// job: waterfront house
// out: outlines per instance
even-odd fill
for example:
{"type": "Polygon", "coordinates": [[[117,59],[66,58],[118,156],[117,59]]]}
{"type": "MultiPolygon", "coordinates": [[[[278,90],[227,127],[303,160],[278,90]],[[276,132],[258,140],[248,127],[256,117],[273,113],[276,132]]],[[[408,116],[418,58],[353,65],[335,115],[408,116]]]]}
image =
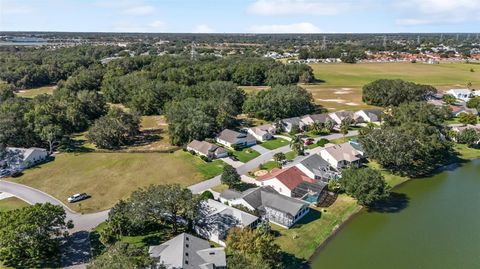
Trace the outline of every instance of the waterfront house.
{"type": "Polygon", "coordinates": [[[150,257],[154,259],[158,265],[163,265],[167,269],[226,269],[226,255],[223,247],[211,247],[208,241],[186,233],[183,233],[159,245],[154,246],[150,246],[148,252],[150,257]]]}
{"type": "Polygon", "coordinates": [[[204,141],[192,140],[194,141],[190,142],[187,146],[187,151],[192,151],[199,155],[204,156],[205,156],[210,159],[222,158],[228,156],[228,152],[220,146],[204,141]]]}
{"type": "Polygon", "coordinates": [[[203,237],[223,246],[225,246],[225,240],[230,229],[234,227],[247,228],[254,228],[260,219],[258,217],[243,211],[211,199],[207,200],[202,202],[203,211],[201,216],[195,225],[195,231],[203,237]]]}
{"type": "Polygon", "coordinates": [[[274,168],[273,170],[266,174],[257,178],[256,179],[256,185],[261,186],[269,186],[276,190],[276,191],[281,194],[292,198],[292,193],[295,188],[302,182],[307,182],[314,183],[317,181],[307,176],[305,173],[303,173],[296,165],[291,167],[282,169],[278,168],[274,168]]]}
{"type": "Polygon", "coordinates": [[[356,150],[353,146],[348,143],[342,143],[344,144],[333,145],[327,146],[320,151],[320,156],[325,160],[333,167],[336,169],[340,169],[352,165],[359,165],[363,157],[361,153],[356,150]]]}
{"type": "Polygon", "coordinates": [[[296,164],[296,167],[306,175],[313,179],[317,179],[322,180],[327,182],[333,179],[338,179],[340,176],[339,172],[332,170],[330,164],[319,155],[317,154],[312,154],[296,164]]]}
{"type": "Polygon", "coordinates": [[[234,131],[229,129],[225,129],[217,136],[216,141],[221,144],[233,149],[234,148],[238,147],[239,148],[252,146],[256,144],[256,139],[250,134],[242,133],[234,131]]]}
{"type": "Polygon", "coordinates": [[[272,139],[274,137],[272,136],[276,134],[276,127],[271,124],[267,124],[259,126],[248,128],[248,133],[254,137],[257,140],[262,142],[265,141],[272,139]]]}
{"type": "Polygon", "coordinates": [[[243,192],[238,192],[234,190],[227,190],[220,194],[220,201],[234,206],[239,205],[243,206],[253,211],[257,211],[262,217],[270,222],[289,229],[292,226],[309,212],[308,203],[300,200],[282,195],[277,192],[271,187],[258,187],[249,189],[243,192]]]}

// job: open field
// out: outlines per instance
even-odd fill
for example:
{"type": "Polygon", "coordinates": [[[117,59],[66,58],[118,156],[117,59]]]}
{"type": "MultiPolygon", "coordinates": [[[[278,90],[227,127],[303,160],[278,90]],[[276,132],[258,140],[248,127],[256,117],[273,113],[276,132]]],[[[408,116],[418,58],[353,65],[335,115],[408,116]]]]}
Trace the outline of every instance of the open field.
{"type": "Polygon", "coordinates": [[[144,187],[153,184],[167,184],[176,183],[186,186],[191,185],[220,174],[223,168],[223,162],[217,161],[207,163],[187,152],[177,151],[173,154],[163,153],[93,153],[61,154],[53,161],[25,171],[23,176],[11,180],[42,190],[67,203],[67,197],[78,192],[85,192],[92,196],[90,199],[77,203],[69,205],[73,210],[83,212],[95,212],[112,207],[118,200],[129,197],[130,193],[140,187],[144,187]]]}
{"type": "Polygon", "coordinates": [[[28,98],[33,98],[38,95],[43,94],[52,94],[54,89],[55,89],[55,86],[45,86],[43,87],[31,89],[22,90],[16,93],[17,95],[18,96],[28,98]]]}
{"type": "MultiPolygon", "coordinates": [[[[11,197],[4,199],[0,200],[0,212],[4,211],[8,211],[21,208],[30,205],[22,200],[15,197],[11,197]]],[[[1,265],[0,267],[1,269],[1,265]]]]}
{"type": "Polygon", "coordinates": [[[375,80],[380,79],[402,79],[419,83],[432,85],[436,87],[440,90],[444,90],[454,87],[465,87],[467,82],[471,82],[474,88],[480,86],[480,64],[444,63],[437,65],[430,65],[418,63],[414,64],[410,63],[364,63],[360,64],[312,64],[316,78],[325,82],[301,86],[312,92],[315,102],[332,111],[347,109],[356,110],[372,107],[363,103],[361,99],[361,90],[362,86],[375,80]],[[470,72],[471,68],[476,72],[470,72]]]}

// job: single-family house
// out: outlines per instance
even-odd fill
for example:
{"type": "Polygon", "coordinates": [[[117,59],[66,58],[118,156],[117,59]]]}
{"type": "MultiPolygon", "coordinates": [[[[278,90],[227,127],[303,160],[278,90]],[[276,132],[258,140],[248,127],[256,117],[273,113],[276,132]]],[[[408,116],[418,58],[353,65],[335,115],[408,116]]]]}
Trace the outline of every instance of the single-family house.
{"type": "Polygon", "coordinates": [[[320,151],[320,156],[325,160],[333,167],[337,169],[343,168],[350,165],[359,165],[363,157],[354,147],[348,143],[344,143],[342,144],[327,146],[320,151]]]}
{"type": "Polygon", "coordinates": [[[354,113],[354,117],[358,120],[356,121],[360,123],[365,122],[379,122],[381,121],[381,117],[383,113],[383,111],[379,109],[363,109],[365,110],[360,110],[354,113]]]}
{"type": "Polygon", "coordinates": [[[258,217],[243,211],[211,199],[202,202],[202,206],[204,209],[201,216],[195,225],[195,231],[203,237],[223,246],[225,246],[225,240],[230,229],[234,227],[247,228],[254,228],[258,223],[259,219],[258,217]]]}
{"type": "Polygon", "coordinates": [[[451,124],[453,125],[449,125],[450,129],[455,132],[461,132],[467,129],[472,129],[476,130],[480,132],[480,124],[473,124],[475,125],[469,124],[451,124]]]}
{"type": "Polygon", "coordinates": [[[274,168],[273,170],[266,174],[256,178],[256,185],[261,186],[270,186],[279,193],[288,197],[292,197],[292,193],[295,188],[302,182],[307,182],[314,183],[317,181],[307,176],[305,173],[303,173],[296,165],[291,167],[282,169],[278,168],[274,168]]]}
{"type": "Polygon", "coordinates": [[[149,247],[149,256],[155,260],[158,265],[163,265],[167,269],[226,269],[226,255],[223,247],[212,247],[208,241],[186,233],[183,233],[159,245],[149,247]]]}
{"type": "Polygon", "coordinates": [[[46,160],[49,155],[47,150],[42,148],[34,148],[36,147],[28,148],[23,148],[7,147],[6,149],[9,153],[14,154],[19,156],[18,160],[14,163],[8,164],[11,166],[10,168],[22,170],[28,168],[46,160]]]}
{"type": "Polygon", "coordinates": [[[330,121],[334,122],[334,120],[326,113],[322,113],[324,114],[318,114],[306,115],[301,118],[301,122],[303,123],[303,126],[309,126],[315,123],[325,124],[326,122],[330,121]]]}
{"type": "Polygon", "coordinates": [[[187,149],[188,151],[192,151],[199,155],[204,156],[205,156],[210,159],[221,158],[226,157],[228,156],[228,152],[220,146],[204,141],[193,140],[187,145],[187,149]]]}
{"type": "Polygon", "coordinates": [[[467,102],[470,98],[472,95],[472,91],[469,89],[451,89],[447,91],[446,94],[449,94],[453,96],[457,99],[467,102]]]}
{"type": "Polygon", "coordinates": [[[341,124],[343,120],[348,118],[352,120],[354,122],[352,123],[357,123],[358,118],[353,111],[342,110],[342,111],[333,112],[327,115],[335,122],[335,124],[339,125],[341,124]]]}
{"type": "Polygon", "coordinates": [[[341,177],[340,176],[339,172],[332,169],[331,168],[330,164],[319,155],[317,154],[312,154],[296,164],[297,168],[310,178],[315,179],[321,180],[327,182],[333,179],[335,180],[341,177]]]}
{"type": "Polygon", "coordinates": [[[299,129],[303,129],[304,125],[300,117],[293,117],[291,118],[283,119],[280,121],[283,131],[287,132],[291,132],[292,128],[296,125],[299,129]]]}
{"type": "Polygon", "coordinates": [[[457,117],[461,114],[463,113],[466,114],[473,114],[478,115],[478,111],[476,109],[472,108],[468,108],[465,106],[459,105],[461,106],[454,105],[450,105],[449,107],[453,115],[453,116],[457,117]]]}
{"type": "Polygon", "coordinates": [[[276,128],[274,125],[270,124],[267,124],[259,126],[248,128],[248,133],[252,135],[253,137],[259,141],[266,141],[271,139],[274,137],[272,136],[276,134],[276,128]]]}
{"type": "Polygon", "coordinates": [[[227,190],[220,194],[220,201],[229,203],[231,205],[241,205],[253,211],[257,211],[263,218],[268,220],[273,223],[283,227],[288,228],[292,226],[309,212],[309,203],[297,199],[288,197],[280,194],[270,187],[256,187],[242,192],[238,192],[234,190],[227,190]]]}
{"type": "Polygon", "coordinates": [[[365,157],[365,152],[358,139],[354,138],[352,139],[350,139],[347,143],[351,145],[361,156],[365,157]]]}
{"type": "Polygon", "coordinates": [[[216,141],[221,144],[231,148],[237,147],[241,148],[242,147],[247,147],[252,146],[256,144],[256,139],[250,134],[237,132],[229,129],[225,129],[217,136],[216,141]]]}

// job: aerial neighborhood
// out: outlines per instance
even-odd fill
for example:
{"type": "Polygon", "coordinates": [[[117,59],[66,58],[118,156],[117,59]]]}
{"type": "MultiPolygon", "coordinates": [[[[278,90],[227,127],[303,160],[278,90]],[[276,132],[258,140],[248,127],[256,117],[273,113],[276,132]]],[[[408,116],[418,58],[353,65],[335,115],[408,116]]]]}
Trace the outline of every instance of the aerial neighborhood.
{"type": "MultiPolygon", "coordinates": [[[[436,211],[448,206],[440,202],[419,204],[419,194],[424,199],[433,199],[432,180],[415,181],[419,178],[441,178],[435,184],[442,184],[460,169],[468,169],[466,178],[475,177],[477,163],[469,161],[480,157],[480,76],[480,39],[469,34],[387,34],[278,35],[264,34],[194,34],[6,32],[0,38],[0,268],[65,268],[246,269],[349,268],[350,244],[358,251],[359,268],[388,268],[382,256],[377,267],[374,252],[381,248],[390,257],[404,253],[395,240],[421,240],[436,229],[422,226],[422,217],[404,220],[425,205],[434,205],[420,216],[435,214],[441,234],[452,233],[447,212],[436,211]],[[410,223],[407,236],[382,232],[397,223],[410,223]],[[348,238],[341,237],[343,230],[358,225],[358,220],[368,223],[360,235],[348,230],[348,238]],[[342,253],[330,254],[338,250],[328,248],[331,241],[342,243],[342,253]],[[417,182],[425,184],[417,194],[409,188],[417,182]],[[393,214],[405,210],[408,214],[393,214]]],[[[454,196],[476,187],[452,189],[454,185],[477,184],[475,180],[459,180],[449,184],[449,195],[454,196]]],[[[463,199],[477,196],[468,194],[450,203],[475,212],[475,202],[465,206],[463,199]]],[[[124,10],[123,15],[151,14],[151,8],[124,10]]],[[[413,267],[415,257],[406,252],[404,268],[413,267]]],[[[403,244],[421,254],[417,247],[429,244],[409,242],[403,244]]],[[[163,23],[155,20],[148,28],[163,29],[163,23]]],[[[287,12],[286,1],[271,1],[279,4],[287,12]]],[[[202,24],[198,32],[214,30],[202,24]]],[[[270,1],[255,1],[266,6],[270,1]]]]}

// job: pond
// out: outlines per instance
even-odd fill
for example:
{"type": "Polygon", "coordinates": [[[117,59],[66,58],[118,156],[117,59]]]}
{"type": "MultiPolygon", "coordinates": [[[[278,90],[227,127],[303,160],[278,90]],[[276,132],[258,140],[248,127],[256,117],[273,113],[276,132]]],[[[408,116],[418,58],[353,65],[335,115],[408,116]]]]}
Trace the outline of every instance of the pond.
{"type": "Polygon", "coordinates": [[[446,171],[429,178],[410,181],[395,190],[396,195],[403,204],[400,208],[388,210],[384,212],[371,212],[363,211],[348,222],[328,244],[312,257],[311,268],[316,269],[357,268],[375,269],[416,268],[427,269],[480,268],[480,161],[477,160],[463,165],[451,171],[446,171]]]}

